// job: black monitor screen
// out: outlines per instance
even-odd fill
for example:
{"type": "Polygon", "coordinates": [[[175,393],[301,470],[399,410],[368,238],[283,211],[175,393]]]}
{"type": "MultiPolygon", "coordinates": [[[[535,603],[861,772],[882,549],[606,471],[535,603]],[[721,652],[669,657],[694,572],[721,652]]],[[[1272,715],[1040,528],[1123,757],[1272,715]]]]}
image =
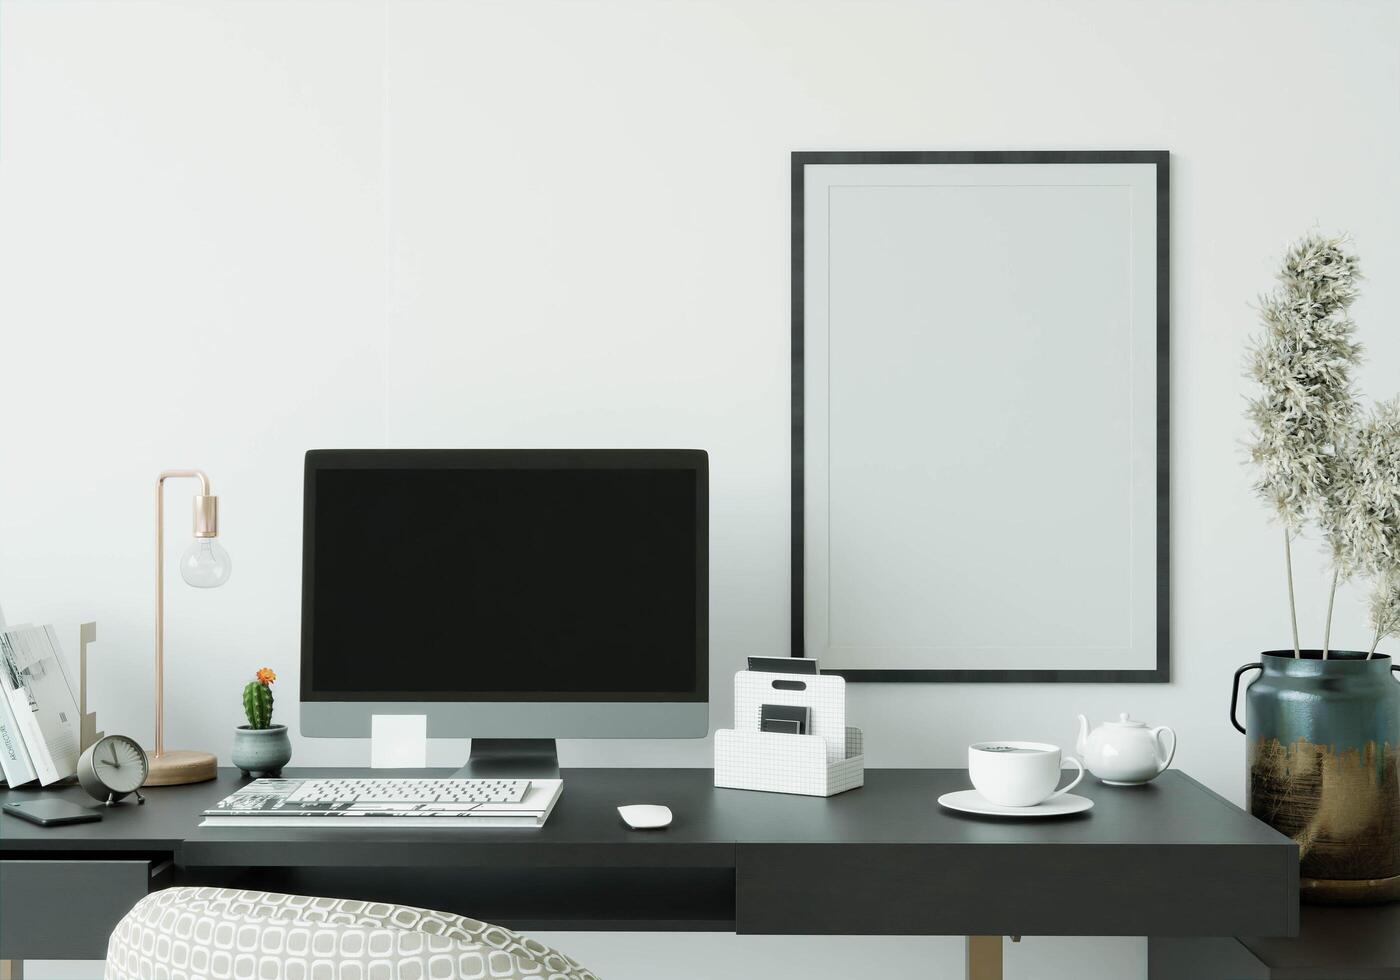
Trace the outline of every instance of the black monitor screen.
{"type": "Polygon", "coordinates": [[[609,465],[589,466],[590,451],[330,452],[308,454],[303,612],[304,700],[507,700],[556,701],[705,700],[707,535],[704,453],[684,451],[594,451],[609,465]]]}

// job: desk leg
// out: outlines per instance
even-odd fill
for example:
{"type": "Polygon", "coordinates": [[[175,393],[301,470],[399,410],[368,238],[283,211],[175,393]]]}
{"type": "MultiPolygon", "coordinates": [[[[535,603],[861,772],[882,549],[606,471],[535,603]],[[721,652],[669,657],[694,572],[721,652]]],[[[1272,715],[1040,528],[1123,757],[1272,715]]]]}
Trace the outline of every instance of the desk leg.
{"type": "Polygon", "coordinates": [[[0,960],[0,980],[23,980],[23,961],[19,960],[0,960]]]}
{"type": "Polygon", "coordinates": [[[966,936],[966,980],[1003,980],[1003,949],[1001,936],[966,936]]]}

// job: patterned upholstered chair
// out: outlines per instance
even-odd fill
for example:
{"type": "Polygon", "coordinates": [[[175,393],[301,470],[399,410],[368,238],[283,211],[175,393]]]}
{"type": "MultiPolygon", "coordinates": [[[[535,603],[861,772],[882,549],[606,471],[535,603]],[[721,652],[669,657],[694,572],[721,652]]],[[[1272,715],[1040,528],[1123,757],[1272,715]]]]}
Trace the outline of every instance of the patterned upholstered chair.
{"type": "Polygon", "coordinates": [[[213,888],[177,887],[154,893],[141,900],[120,922],[109,939],[104,980],[597,980],[596,976],[566,956],[507,929],[452,914],[389,904],[213,888]]]}

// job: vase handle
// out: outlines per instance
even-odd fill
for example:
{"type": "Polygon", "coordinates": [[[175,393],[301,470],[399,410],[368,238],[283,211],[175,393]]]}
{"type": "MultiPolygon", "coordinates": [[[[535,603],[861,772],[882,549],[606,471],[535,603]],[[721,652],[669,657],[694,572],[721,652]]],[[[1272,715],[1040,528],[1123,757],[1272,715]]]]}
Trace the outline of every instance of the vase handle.
{"type": "Polygon", "coordinates": [[[1237,702],[1241,675],[1246,671],[1253,669],[1262,669],[1262,662],[1256,662],[1243,665],[1235,671],[1232,688],[1232,697],[1230,709],[1230,719],[1232,724],[1241,734],[1245,734],[1246,730],[1239,722],[1236,717],[1237,702]]]}

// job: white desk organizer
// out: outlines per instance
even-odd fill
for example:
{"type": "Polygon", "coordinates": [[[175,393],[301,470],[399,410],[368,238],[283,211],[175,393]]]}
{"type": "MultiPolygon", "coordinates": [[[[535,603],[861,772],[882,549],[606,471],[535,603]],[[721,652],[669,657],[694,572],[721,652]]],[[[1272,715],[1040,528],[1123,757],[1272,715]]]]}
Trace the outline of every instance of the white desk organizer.
{"type": "Polygon", "coordinates": [[[828,797],[864,785],[863,737],[859,729],[845,726],[845,680],[840,676],[741,671],[735,675],[735,728],[715,732],[715,786],[719,787],[828,797]],[[807,735],[760,732],[760,711],[763,703],[810,707],[810,729],[807,735]]]}

